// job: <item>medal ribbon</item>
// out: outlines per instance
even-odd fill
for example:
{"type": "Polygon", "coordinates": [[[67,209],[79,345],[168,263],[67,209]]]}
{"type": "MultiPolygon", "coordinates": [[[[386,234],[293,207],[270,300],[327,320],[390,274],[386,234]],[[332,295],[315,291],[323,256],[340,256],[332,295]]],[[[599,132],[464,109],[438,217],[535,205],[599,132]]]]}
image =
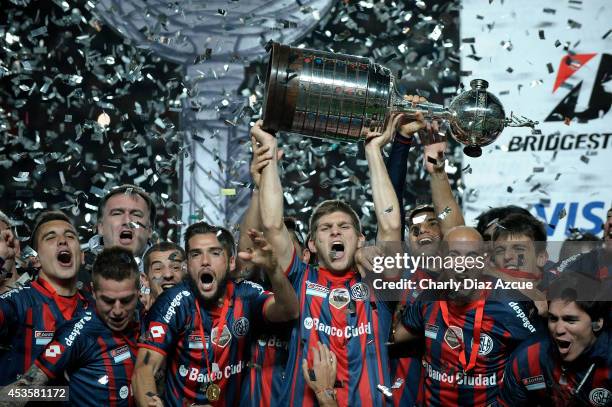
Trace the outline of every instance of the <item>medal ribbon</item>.
{"type": "MultiPolygon", "coordinates": [[[[474,333],[473,337],[469,363],[466,364],[465,346],[462,342],[461,346],[461,350],[459,357],[460,364],[464,367],[464,371],[467,372],[475,366],[480,344],[480,335],[484,311],[485,300],[484,299],[478,300],[477,305],[474,324],[474,333]]],[[[440,307],[444,321],[447,327],[450,327],[449,313],[447,301],[440,301],[440,307]]]]}
{"type": "MultiPolygon", "coordinates": [[[[232,285],[230,282],[227,286],[222,308],[220,314],[219,318],[214,321],[213,322],[210,333],[211,350],[213,345],[212,336],[212,332],[216,327],[219,339],[221,335],[219,328],[220,322],[226,320],[233,294],[232,285]]],[[[208,373],[210,378],[212,374],[208,351],[206,347],[203,324],[203,315],[200,309],[199,300],[196,296],[195,303],[197,312],[200,318],[199,329],[203,346],[203,351],[205,358],[208,373]]],[[[213,364],[215,359],[214,349],[212,354],[213,364]]],[[[209,383],[213,383],[211,379],[209,383]]]]}

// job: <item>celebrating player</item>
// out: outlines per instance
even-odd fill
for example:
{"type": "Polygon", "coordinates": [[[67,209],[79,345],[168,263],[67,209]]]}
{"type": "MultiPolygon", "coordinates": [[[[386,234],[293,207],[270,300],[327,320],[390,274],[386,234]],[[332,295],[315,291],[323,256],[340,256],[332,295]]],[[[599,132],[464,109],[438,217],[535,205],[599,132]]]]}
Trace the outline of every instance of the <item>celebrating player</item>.
{"type": "MultiPolygon", "coordinates": [[[[300,319],[294,326],[289,351],[290,356],[282,400],[288,400],[291,405],[314,405],[316,398],[299,372],[301,360],[308,357],[308,349],[318,342],[326,344],[337,357],[338,365],[336,396],[338,405],[384,405],[388,402],[379,387],[389,385],[388,358],[385,344],[391,323],[391,311],[388,304],[378,299],[369,289],[355,269],[354,254],[364,240],[358,216],[350,206],[339,200],[324,201],[316,207],[311,217],[309,228],[310,233],[309,250],[318,257],[319,267],[311,267],[300,261],[292,244],[288,231],[283,222],[283,194],[277,167],[276,152],[278,148],[275,137],[262,130],[259,121],[250,132],[260,145],[269,148],[271,161],[262,171],[260,198],[261,216],[266,236],[278,254],[280,264],[292,282],[300,300],[300,319]]],[[[369,166],[378,226],[378,241],[398,241],[400,237],[399,205],[382,160],[381,148],[392,136],[401,116],[396,116],[382,133],[367,133],[366,156],[369,166]]]]}
{"type": "Polygon", "coordinates": [[[181,406],[187,403],[226,405],[238,405],[242,377],[247,365],[251,327],[263,318],[271,322],[283,322],[296,318],[298,311],[297,299],[286,277],[282,275],[270,246],[254,229],[248,232],[253,240],[255,249],[252,253],[241,253],[242,258],[264,268],[268,273],[274,295],[264,291],[260,286],[249,281],[233,282],[228,278],[235,267],[234,241],[230,231],[201,222],[189,226],[185,235],[189,279],[163,292],[151,309],[140,347],[133,379],[134,389],[138,406],[161,405],[161,399],[155,386],[154,375],[166,359],[167,363],[164,406],[181,406]]]}
{"type": "Polygon", "coordinates": [[[185,259],[184,249],[172,242],[161,242],[153,245],[146,252],[143,259],[144,267],[151,291],[151,296],[154,301],[163,291],[174,286],[182,281],[185,276],[185,271],[183,267],[183,263],[185,259]]]}
{"type": "Polygon", "coordinates": [[[0,339],[10,347],[0,352],[0,386],[13,382],[29,368],[52,338],[55,331],[62,323],[68,321],[88,306],[89,302],[85,295],[77,290],[77,272],[83,260],[77,232],[70,220],[62,211],[48,211],[41,214],[38,218],[32,234],[32,245],[38,253],[41,269],[38,279],[29,286],[12,290],[0,296],[0,339]]]}
{"type": "Polygon", "coordinates": [[[590,301],[577,300],[579,283],[573,275],[563,275],[549,286],[549,294],[548,335],[537,337],[523,344],[515,352],[507,365],[499,398],[503,406],[561,405],[604,406],[612,406],[612,343],[609,324],[609,302],[597,301],[596,291],[586,292],[592,296],[590,301]]]}
{"type": "Polygon", "coordinates": [[[87,311],[59,328],[53,338],[28,371],[14,386],[21,387],[41,386],[54,379],[67,377],[69,381],[69,399],[72,404],[78,406],[130,406],[134,404],[130,383],[137,350],[136,346],[139,332],[139,324],[136,317],[136,307],[138,300],[139,278],[138,267],[130,251],[119,247],[113,247],[105,250],[98,255],[93,266],[93,293],[95,300],[95,312],[87,311]]]}
{"type": "MultiPolygon", "coordinates": [[[[512,350],[524,339],[536,332],[520,303],[490,301],[481,290],[463,285],[459,290],[448,290],[446,299],[432,302],[429,296],[433,291],[424,291],[418,299],[406,309],[402,321],[394,336],[395,342],[420,338],[424,338],[425,343],[423,388],[417,401],[419,405],[443,406],[454,405],[489,405],[495,401],[502,378],[503,370],[512,350]]],[[[444,239],[448,244],[448,254],[453,257],[475,257],[483,254],[482,237],[475,229],[463,226],[450,230],[444,239]]],[[[473,268],[453,277],[460,282],[475,278],[482,279],[486,278],[479,269],[473,268]]]]}

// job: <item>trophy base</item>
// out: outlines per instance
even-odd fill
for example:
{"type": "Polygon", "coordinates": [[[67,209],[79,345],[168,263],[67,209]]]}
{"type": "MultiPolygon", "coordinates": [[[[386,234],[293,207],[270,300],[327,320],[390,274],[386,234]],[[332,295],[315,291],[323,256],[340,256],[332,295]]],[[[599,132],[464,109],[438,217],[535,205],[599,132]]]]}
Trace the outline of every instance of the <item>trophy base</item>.
{"type": "Polygon", "coordinates": [[[480,147],[472,145],[467,145],[469,146],[464,147],[463,152],[468,156],[475,158],[480,157],[482,154],[482,150],[480,147]]]}

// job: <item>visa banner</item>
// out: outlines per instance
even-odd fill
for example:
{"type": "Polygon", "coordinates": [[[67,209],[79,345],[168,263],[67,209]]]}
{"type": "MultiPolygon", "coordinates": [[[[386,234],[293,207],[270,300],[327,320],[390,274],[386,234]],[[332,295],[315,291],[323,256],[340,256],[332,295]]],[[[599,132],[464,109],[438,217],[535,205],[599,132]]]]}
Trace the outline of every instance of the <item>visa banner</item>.
{"type": "Polygon", "coordinates": [[[571,2],[518,0],[484,2],[477,0],[464,0],[461,12],[461,41],[462,81],[467,87],[471,79],[480,78],[489,81],[489,90],[500,99],[508,116],[512,113],[540,122],[535,132],[528,128],[506,128],[495,143],[485,148],[481,158],[464,158],[463,181],[465,185],[464,208],[467,224],[473,224],[476,216],[491,207],[513,204],[527,208],[548,225],[548,240],[562,241],[575,229],[600,236],[607,209],[612,205],[612,33],[609,22],[612,17],[612,7],[608,1],[571,2]]]}

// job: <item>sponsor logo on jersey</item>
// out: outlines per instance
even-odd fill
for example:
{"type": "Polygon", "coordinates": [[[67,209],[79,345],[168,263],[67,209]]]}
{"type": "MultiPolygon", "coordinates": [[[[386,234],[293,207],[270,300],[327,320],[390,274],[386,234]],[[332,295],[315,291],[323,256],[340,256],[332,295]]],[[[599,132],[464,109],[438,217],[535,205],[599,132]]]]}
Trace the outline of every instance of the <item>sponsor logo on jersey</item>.
{"type": "Polygon", "coordinates": [[[217,381],[219,381],[224,378],[228,379],[233,375],[241,373],[247,365],[242,360],[237,363],[228,365],[221,369],[217,366],[217,368],[212,368],[210,373],[205,370],[201,370],[195,367],[187,368],[182,365],[179,368],[179,373],[182,377],[186,377],[188,381],[203,383],[207,383],[217,381]]]}
{"type": "Polygon", "coordinates": [[[230,343],[232,335],[226,324],[223,328],[220,333],[219,332],[218,327],[214,327],[211,332],[211,342],[215,345],[219,347],[224,348],[230,343]]]}
{"type": "Polygon", "coordinates": [[[107,385],[109,381],[108,376],[109,375],[105,375],[101,377],[96,381],[102,385],[107,385]]]}
{"type": "Polygon", "coordinates": [[[479,388],[497,386],[497,376],[495,372],[488,374],[476,374],[472,375],[459,371],[455,373],[437,370],[424,360],[422,361],[425,371],[428,377],[435,381],[444,383],[468,386],[479,388]]]}
{"type": "Polygon", "coordinates": [[[351,299],[349,294],[349,290],[346,288],[337,288],[333,289],[329,295],[329,303],[337,309],[341,309],[350,303],[351,299]]]}
{"type": "Polygon", "coordinates": [[[80,335],[81,330],[84,326],[86,322],[91,320],[92,317],[90,312],[88,312],[74,325],[73,329],[67,338],[65,338],[65,342],[66,346],[71,346],[76,338],[80,335]]]}
{"type": "Polygon", "coordinates": [[[463,332],[461,328],[451,324],[445,332],[444,339],[447,344],[451,349],[455,349],[461,346],[463,342],[463,332]]]}
{"type": "Polygon", "coordinates": [[[129,347],[130,346],[125,345],[118,348],[111,350],[110,354],[113,359],[115,363],[119,363],[131,357],[131,353],[129,347]]]}
{"type": "Polygon", "coordinates": [[[59,344],[55,344],[50,346],[45,350],[45,357],[54,359],[62,354],[62,350],[59,344]]]}
{"type": "Polygon", "coordinates": [[[155,322],[152,322],[149,329],[150,336],[153,342],[162,343],[164,340],[166,332],[163,325],[159,323],[155,322]]]}
{"type": "MultiPolygon", "coordinates": [[[[191,349],[204,349],[202,339],[201,341],[201,336],[198,334],[192,334],[188,336],[188,348],[191,349]]],[[[205,334],[204,342],[206,343],[206,349],[210,348],[209,347],[208,343],[209,339],[205,334]]]]}
{"type": "Polygon", "coordinates": [[[536,333],[536,329],[533,326],[529,320],[528,316],[526,315],[518,303],[514,302],[510,302],[509,305],[514,311],[515,312],[517,317],[521,320],[523,326],[527,329],[532,333],[536,333]]]}
{"type": "Polygon", "coordinates": [[[190,292],[185,290],[182,291],[176,295],[169,305],[168,309],[166,311],[165,316],[164,314],[163,319],[166,323],[170,323],[170,322],[172,318],[176,313],[176,307],[178,307],[181,303],[182,298],[190,296],[190,292]]]}
{"type": "Polygon", "coordinates": [[[35,344],[38,345],[46,345],[51,342],[54,332],[55,331],[35,331],[35,344]]]}
{"type": "Polygon", "coordinates": [[[314,329],[320,332],[323,332],[329,336],[334,336],[340,338],[349,338],[364,335],[371,334],[372,332],[371,322],[366,323],[362,323],[357,326],[333,327],[320,322],[318,318],[314,318],[306,317],[303,322],[304,327],[309,330],[314,329]]]}
{"type": "Polygon", "coordinates": [[[279,338],[275,335],[273,335],[269,337],[261,336],[263,337],[258,338],[257,342],[260,347],[267,347],[288,349],[288,341],[284,341],[279,338]]]}
{"type": "Polygon", "coordinates": [[[437,333],[438,335],[439,328],[437,325],[429,324],[427,323],[425,326],[425,337],[435,340],[437,337],[437,333]]]}
{"type": "Polygon", "coordinates": [[[249,320],[245,317],[240,317],[239,319],[235,321],[232,328],[233,332],[236,337],[242,337],[246,335],[248,333],[249,329],[249,320]]]}
{"type": "Polygon", "coordinates": [[[541,390],[546,388],[546,385],[545,380],[543,375],[536,375],[538,376],[534,376],[522,379],[522,382],[525,387],[528,391],[541,390]]]}
{"type": "Polygon", "coordinates": [[[306,295],[317,296],[322,298],[326,298],[328,295],[330,291],[330,289],[324,286],[310,281],[306,281],[306,295]]]}
{"type": "Polygon", "coordinates": [[[594,388],[589,394],[589,399],[593,405],[599,407],[608,406],[612,401],[612,394],[609,389],[603,388],[594,388]]]}
{"type": "Polygon", "coordinates": [[[351,286],[351,295],[354,300],[359,301],[363,301],[368,299],[369,297],[369,290],[368,286],[364,283],[362,281],[351,286]]]}

